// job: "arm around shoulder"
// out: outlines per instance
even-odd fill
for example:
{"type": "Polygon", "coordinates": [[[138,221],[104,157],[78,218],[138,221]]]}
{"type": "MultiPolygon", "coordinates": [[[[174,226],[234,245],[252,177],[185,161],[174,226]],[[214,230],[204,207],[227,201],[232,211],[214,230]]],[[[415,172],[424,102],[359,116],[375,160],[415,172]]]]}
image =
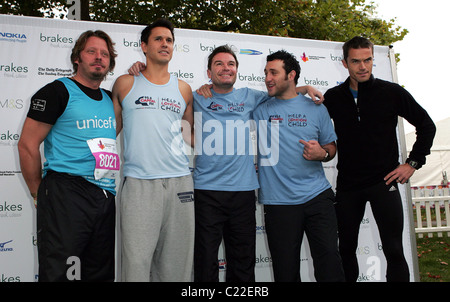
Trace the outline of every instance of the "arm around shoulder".
{"type": "Polygon", "coordinates": [[[122,128],[122,101],[130,91],[134,82],[134,76],[125,74],[117,78],[113,86],[112,93],[112,100],[113,102],[116,121],[116,134],[118,135],[122,128]]]}
{"type": "Polygon", "coordinates": [[[181,80],[177,80],[179,81],[179,89],[182,96],[186,103],[186,108],[184,114],[182,118],[182,131],[183,137],[187,144],[193,147],[194,145],[194,125],[193,102],[193,95],[192,90],[189,84],[181,80]]]}

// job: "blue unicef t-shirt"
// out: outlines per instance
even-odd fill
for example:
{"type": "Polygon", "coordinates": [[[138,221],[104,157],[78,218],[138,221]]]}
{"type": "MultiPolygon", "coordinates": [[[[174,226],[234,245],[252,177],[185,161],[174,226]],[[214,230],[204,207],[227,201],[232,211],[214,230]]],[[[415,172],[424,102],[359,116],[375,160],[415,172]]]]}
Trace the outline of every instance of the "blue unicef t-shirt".
{"type": "Polygon", "coordinates": [[[257,125],[258,133],[258,174],[260,186],[259,193],[259,202],[263,204],[283,205],[302,204],[312,199],[331,186],[326,178],[321,161],[309,161],[303,158],[304,145],[299,142],[300,138],[306,141],[315,140],[321,145],[329,144],[337,139],[332,123],[327,110],[323,105],[317,105],[310,99],[298,94],[294,99],[283,100],[272,98],[260,105],[254,112],[254,118],[257,125]],[[276,130],[278,128],[278,136],[276,130]]]}
{"type": "Polygon", "coordinates": [[[115,179],[111,178],[94,179],[94,171],[96,167],[96,160],[90,149],[87,141],[95,138],[116,140],[116,123],[113,105],[111,98],[101,89],[102,99],[98,101],[89,97],[71,80],[67,78],[60,78],[59,80],[65,85],[69,94],[69,99],[66,108],[51,129],[44,141],[44,153],[46,160],[44,164],[44,172],[51,170],[81,176],[103,189],[107,190],[115,194],[115,179]]]}
{"type": "Polygon", "coordinates": [[[205,98],[194,91],[195,147],[196,152],[194,174],[194,189],[229,191],[247,191],[259,188],[254,162],[256,151],[252,143],[252,129],[255,130],[252,121],[252,113],[259,104],[267,98],[268,93],[248,88],[241,88],[225,94],[217,94],[212,89],[213,98],[205,98]]]}

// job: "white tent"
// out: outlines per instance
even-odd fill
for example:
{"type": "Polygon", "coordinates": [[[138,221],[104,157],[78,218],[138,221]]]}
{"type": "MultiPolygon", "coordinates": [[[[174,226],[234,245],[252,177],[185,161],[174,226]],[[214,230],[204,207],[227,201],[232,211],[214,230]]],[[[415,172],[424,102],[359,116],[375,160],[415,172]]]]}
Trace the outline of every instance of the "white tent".
{"type": "MultiPolygon", "coordinates": [[[[411,187],[428,186],[435,186],[443,184],[444,176],[445,174],[450,179],[450,117],[435,123],[437,130],[431,150],[431,154],[426,157],[426,163],[422,168],[415,172],[411,179],[411,187]]],[[[409,154],[416,139],[415,131],[406,134],[406,147],[409,154]]]]}

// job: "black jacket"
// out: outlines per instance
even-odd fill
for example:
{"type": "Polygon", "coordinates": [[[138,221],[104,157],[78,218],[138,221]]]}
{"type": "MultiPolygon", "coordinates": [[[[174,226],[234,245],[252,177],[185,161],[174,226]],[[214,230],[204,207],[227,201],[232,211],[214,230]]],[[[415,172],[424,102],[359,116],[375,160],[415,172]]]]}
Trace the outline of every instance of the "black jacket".
{"type": "Polygon", "coordinates": [[[337,136],[338,167],[337,189],[345,191],[369,186],[382,181],[385,176],[399,165],[399,146],[396,129],[399,115],[416,127],[417,139],[409,155],[410,159],[417,161],[421,165],[425,164],[425,156],[429,154],[436,131],[436,127],[427,113],[404,88],[397,84],[379,79],[374,79],[373,74],[368,82],[359,83],[357,105],[349,88],[350,80],[349,78],[342,84],[328,90],[325,94],[325,104],[334,123],[337,136]]]}

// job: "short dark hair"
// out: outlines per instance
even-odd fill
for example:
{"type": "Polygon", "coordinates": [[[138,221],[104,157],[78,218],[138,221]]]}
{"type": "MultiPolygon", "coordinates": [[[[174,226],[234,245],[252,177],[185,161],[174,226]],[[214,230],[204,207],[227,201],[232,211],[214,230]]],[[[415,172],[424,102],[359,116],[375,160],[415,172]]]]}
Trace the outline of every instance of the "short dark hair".
{"type": "Polygon", "coordinates": [[[345,42],[343,46],[343,51],[344,61],[347,61],[348,56],[350,48],[351,49],[370,48],[373,54],[374,44],[368,39],[363,37],[357,36],[356,36],[351,39],[345,42]]]}
{"type": "Polygon", "coordinates": [[[142,30],[141,35],[141,42],[148,44],[148,39],[150,35],[152,30],[157,27],[164,27],[170,30],[170,31],[172,35],[173,41],[175,41],[174,31],[174,27],[172,23],[169,20],[161,18],[162,19],[158,19],[148,26],[142,30]]]}
{"type": "Polygon", "coordinates": [[[288,52],[284,50],[280,50],[267,56],[267,62],[273,61],[275,60],[279,60],[283,61],[284,65],[283,67],[286,72],[286,75],[290,73],[293,69],[296,73],[294,80],[295,84],[297,85],[300,74],[301,69],[298,61],[295,56],[288,52]]]}
{"type": "Polygon", "coordinates": [[[114,44],[108,34],[101,30],[92,31],[91,29],[87,31],[83,32],[77,40],[72,50],[70,58],[72,63],[75,75],[77,72],[78,64],[74,62],[80,59],[80,54],[84,49],[87,43],[87,40],[91,37],[97,37],[102,39],[106,42],[110,58],[109,72],[113,72],[115,65],[115,58],[118,56],[114,48],[115,42],[114,44]]]}
{"type": "Polygon", "coordinates": [[[208,57],[208,66],[207,64],[208,70],[210,70],[212,65],[212,61],[214,57],[215,56],[220,53],[227,53],[231,54],[234,58],[236,62],[236,68],[239,65],[237,57],[235,53],[231,48],[231,47],[227,45],[224,45],[216,47],[213,51],[212,51],[208,57]]]}

